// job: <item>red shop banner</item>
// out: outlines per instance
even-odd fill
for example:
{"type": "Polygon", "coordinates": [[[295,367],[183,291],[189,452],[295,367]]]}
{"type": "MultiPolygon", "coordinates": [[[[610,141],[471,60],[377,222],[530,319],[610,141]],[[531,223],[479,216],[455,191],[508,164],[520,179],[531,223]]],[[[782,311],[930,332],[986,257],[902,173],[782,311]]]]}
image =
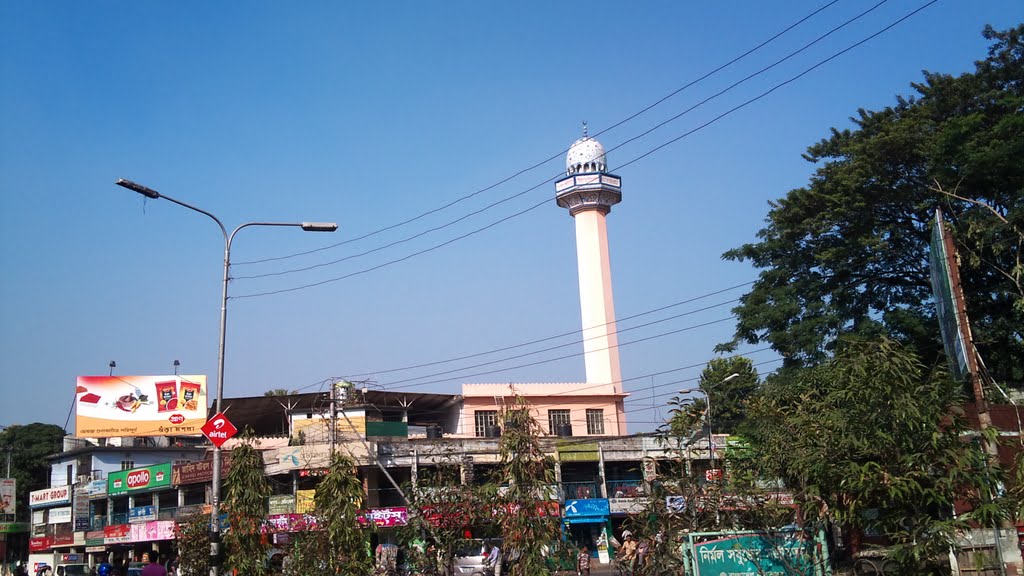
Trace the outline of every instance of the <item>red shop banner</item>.
{"type": "Polygon", "coordinates": [[[29,550],[34,552],[47,550],[52,547],[52,540],[48,537],[34,537],[29,540],[29,550]]]}

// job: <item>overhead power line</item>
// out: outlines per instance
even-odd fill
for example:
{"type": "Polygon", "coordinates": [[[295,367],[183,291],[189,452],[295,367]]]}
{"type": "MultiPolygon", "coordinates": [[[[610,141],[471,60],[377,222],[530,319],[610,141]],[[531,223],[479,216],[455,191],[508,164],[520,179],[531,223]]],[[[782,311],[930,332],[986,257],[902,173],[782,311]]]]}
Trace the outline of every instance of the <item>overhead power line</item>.
{"type": "MultiPolygon", "coordinates": [[[[272,277],[304,272],[330,266],[369,255],[419,238],[431,233],[445,229],[474,216],[529,193],[562,177],[564,173],[560,172],[542,182],[509,196],[504,197],[485,206],[455,219],[381,246],[326,262],[279,271],[232,277],[238,280],[272,277]]],[[[631,143],[644,137],[686,115],[713,100],[729,92],[748,81],[778,66],[875,10],[889,0],[881,0],[874,5],[772,63],[748,75],[677,114],[630,138],[606,150],[606,154],[613,152],[631,143]]],[[[618,167],[624,167],[629,164],[625,164],[618,167]]]]}
{"type": "MultiPolygon", "coordinates": [[[[569,336],[581,333],[580,328],[566,332],[517,344],[452,358],[390,369],[368,371],[352,374],[347,378],[357,378],[367,376],[372,376],[427,367],[459,361],[507,351],[569,336]]],[[[582,331],[603,327],[616,322],[625,322],[629,320],[649,315],[730,291],[753,284],[755,281],[748,281],[662,306],[598,325],[584,327],[582,331]]]]}
{"type": "MultiPolygon", "coordinates": [[[[492,184],[433,209],[419,214],[403,221],[374,230],[357,237],[319,248],[287,255],[233,263],[237,266],[248,265],[287,259],[312,254],[362,240],[411,223],[451,207],[497,187],[563,156],[568,152],[568,147],[553,155],[492,184]]],[[[662,97],[658,100],[595,134],[595,138],[631,121],[698,83],[703,81],[759,50],[838,2],[840,0],[832,0],[799,19],[767,39],[734,58],[662,97]]]]}
{"type": "MultiPolygon", "coordinates": [[[[827,63],[877,37],[937,2],[939,0],[932,0],[878,31],[807,68],[796,75],[773,86],[760,94],[741,103],[688,131],[659,145],[620,165],[623,168],[633,164],[644,158],[705,128],[792,83],[827,63]]],[[[343,275],[319,281],[292,287],[239,295],[232,298],[243,299],[274,295],[307,289],[339,281],[383,268],[433,251],[491,228],[499,224],[527,213],[548,203],[551,199],[546,199],[539,203],[451,239],[396,259],[343,275]]]]}

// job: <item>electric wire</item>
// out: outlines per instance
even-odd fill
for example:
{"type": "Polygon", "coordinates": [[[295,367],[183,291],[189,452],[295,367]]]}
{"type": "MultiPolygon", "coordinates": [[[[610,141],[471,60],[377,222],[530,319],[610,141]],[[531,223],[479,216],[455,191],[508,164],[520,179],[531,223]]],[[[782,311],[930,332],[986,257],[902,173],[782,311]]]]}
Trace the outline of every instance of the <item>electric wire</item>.
{"type": "MultiPolygon", "coordinates": [[[[296,268],[272,272],[232,277],[237,280],[273,277],[308,271],[329,266],[375,253],[417,239],[426,235],[446,228],[526,194],[565,175],[561,172],[531,187],[501,199],[453,220],[381,246],[333,260],[296,268]]],[[[626,140],[606,150],[606,154],[613,152],[669,124],[748,81],[778,66],[836,32],[842,29],[885,4],[889,0],[880,0],[879,2],[852,18],[835,27],[780,59],[743,78],[677,114],[626,140]]],[[[624,164],[618,168],[624,167],[629,164],[624,164]]]]}
{"type": "MultiPolygon", "coordinates": [[[[621,169],[637,162],[707,127],[794,82],[827,63],[877,37],[939,1],[931,0],[878,31],[816,63],[794,76],[773,86],[760,94],[718,115],[706,122],[645,152],[621,165],[621,169]]],[[[436,250],[489,229],[504,222],[525,214],[551,201],[546,199],[541,202],[469,232],[402,257],[387,261],[380,264],[343,275],[319,281],[291,287],[239,295],[231,298],[243,299],[274,295],[298,291],[324,285],[371,272],[436,250]]]]}
{"type": "MultiPolygon", "coordinates": [[[[383,370],[375,370],[355,373],[347,377],[349,378],[384,374],[421,368],[459,361],[511,350],[573,335],[580,333],[579,328],[567,332],[526,342],[485,351],[447,359],[383,370]]],[[[623,322],[670,309],[681,305],[690,303],[752,284],[756,281],[748,281],[696,296],[642,312],[630,315],[605,323],[584,328],[582,332],[603,327],[616,322],[623,322]]]]}
{"type": "MultiPolygon", "coordinates": [[[[280,260],[312,254],[362,240],[416,221],[424,217],[444,210],[461,202],[493,189],[564,155],[568,152],[568,148],[517,172],[493,184],[461,197],[439,207],[422,213],[406,220],[369,232],[358,237],[315,249],[282,256],[238,262],[234,265],[248,265],[280,260]]],[[[686,84],[638,111],[598,132],[593,137],[595,138],[631,121],[698,83],[714,75],[764,47],[838,2],[840,0],[832,0],[791,24],[764,41],[736,57],[686,84]]]]}
{"type": "MultiPolygon", "coordinates": [[[[392,385],[464,371],[508,361],[536,355],[606,337],[610,335],[616,335],[688,316],[737,302],[738,298],[713,305],[630,327],[621,329],[609,333],[589,337],[532,351],[466,366],[390,382],[387,385],[392,385]]],[[[605,350],[611,347],[590,351],[591,352],[605,350]]]]}

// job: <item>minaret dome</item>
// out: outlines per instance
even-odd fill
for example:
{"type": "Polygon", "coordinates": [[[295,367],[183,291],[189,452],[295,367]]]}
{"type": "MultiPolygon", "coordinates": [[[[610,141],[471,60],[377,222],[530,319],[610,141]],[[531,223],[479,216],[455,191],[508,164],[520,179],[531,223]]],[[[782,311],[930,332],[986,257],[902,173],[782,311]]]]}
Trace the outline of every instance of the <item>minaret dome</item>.
{"type": "Polygon", "coordinates": [[[569,149],[566,158],[566,175],[581,173],[606,172],[607,168],[606,154],[603,146],[595,139],[588,136],[584,136],[573,143],[569,149]]]}

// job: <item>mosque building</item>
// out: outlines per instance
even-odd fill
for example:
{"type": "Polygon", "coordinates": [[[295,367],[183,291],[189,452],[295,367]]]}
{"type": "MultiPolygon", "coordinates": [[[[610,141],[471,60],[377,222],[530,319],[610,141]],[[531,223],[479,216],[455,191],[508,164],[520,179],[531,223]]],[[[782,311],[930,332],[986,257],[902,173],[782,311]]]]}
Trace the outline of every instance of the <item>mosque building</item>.
{"type": "Polygon", "coordinates": [[[586,381],[581,383],[518,383],[464,384],[461,391],[464,399],[460,434],[483,437],[501,434],[496,424],[501,407],[521,395],[532,405],[535,418],[545,425],[549,434],[563,436],[586,436],[623,435],[627,433],[623,402],[628,395],[623,392],[616,327],[607,226],[607,217],[613,206],[621,201],[621,178],[609,172],[604,147],[595,139],[588,136],[584,124],[584,136],[573,143],[567,153],[565,176],[555,182],[556,202],[559,207],[567,209],[575,224],[577,259],[586,381]]]}

